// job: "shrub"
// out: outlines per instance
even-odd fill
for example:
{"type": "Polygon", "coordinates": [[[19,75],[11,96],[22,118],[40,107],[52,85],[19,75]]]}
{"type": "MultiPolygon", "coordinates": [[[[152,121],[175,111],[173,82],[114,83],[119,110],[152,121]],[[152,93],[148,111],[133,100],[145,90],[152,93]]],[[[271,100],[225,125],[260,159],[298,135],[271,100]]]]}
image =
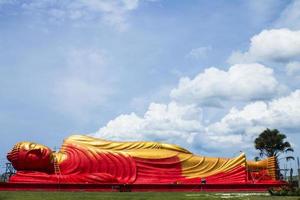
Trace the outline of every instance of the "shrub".
{"type": "Polygon", "coordinates": [[[284,185],[284,186],[272,188],[269,189],[269,193],[272,195],[277,196],[300,196],[300,189],[298,188],[296,188],[291,185],[284,185]]]}

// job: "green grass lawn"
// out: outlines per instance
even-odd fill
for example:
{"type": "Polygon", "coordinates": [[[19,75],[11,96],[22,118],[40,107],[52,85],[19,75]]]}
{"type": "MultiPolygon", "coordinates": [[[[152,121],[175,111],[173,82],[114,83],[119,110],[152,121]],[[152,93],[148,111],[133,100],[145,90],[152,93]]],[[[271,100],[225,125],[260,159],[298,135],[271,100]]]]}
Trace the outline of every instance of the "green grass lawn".
{"type": "Polygon", "coordinates": [[[284,197],[270,196],[264,193],[263,194],[237,193],[203,193],[205,192],[198,193],[174,192],[170,193],[166,192],[162,193],[156,192],[137,192],[139,193],[128,192],[120,193],[116,192],[112,193],[106,192],[23,192],[19,191],[17,192],[0,192],[0,200],[56,200],[100,200],[104,199],[109,200],[116,200],[120,199],[125,200],[144,200],[148,199],[159,200],[192,200],[199,199],[203,200],[214,199],[216,200],[221,199],[230,199],[261,200],[276,200],[285,199],[296,200],[300,200],[300,197],[284,197]]]}

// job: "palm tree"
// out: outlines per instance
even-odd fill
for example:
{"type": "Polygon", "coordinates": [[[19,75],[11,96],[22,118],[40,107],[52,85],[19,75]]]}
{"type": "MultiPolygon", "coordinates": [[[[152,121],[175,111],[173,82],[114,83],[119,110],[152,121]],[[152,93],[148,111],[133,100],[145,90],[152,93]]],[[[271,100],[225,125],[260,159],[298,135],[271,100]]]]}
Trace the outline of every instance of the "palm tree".
{"type": "MultiPolygon", "coordinates": [[[[277,177],[281,176],[280,175],[279,162],[278,164],[279,158],[278,160],[279,155],[285,153],[292,152],[294,151],[289,142],[285,141],[286,137],[285,135],[281,133],[276,129],[271,130],[267,128],[267,129],[262,132],[255,140],[255,148],[260,151],[260,157],[264,157],[265,156],[270,157],[274,156],[276,159],[277,177]]],[[[287,156],[285,157],[286,161],[293,160],[294,160],[294,156],[287,156]]]]}
{"type": "MultiPolygon", "coordinates": [[[[286,137],[285,135],[281,133],[276,129],[271,130],[269,129],[265,129],[255,140],[255,148],[260,151],[260,156],[263,157],[265,156],[270,157],[275,156],[277,159],[280,154],[285,153],[292,152],[294,151],[289,142],[285,141],[286,137]]],[[[290,155],[289,157],[286,158],[292,159],[290,155]]]]}

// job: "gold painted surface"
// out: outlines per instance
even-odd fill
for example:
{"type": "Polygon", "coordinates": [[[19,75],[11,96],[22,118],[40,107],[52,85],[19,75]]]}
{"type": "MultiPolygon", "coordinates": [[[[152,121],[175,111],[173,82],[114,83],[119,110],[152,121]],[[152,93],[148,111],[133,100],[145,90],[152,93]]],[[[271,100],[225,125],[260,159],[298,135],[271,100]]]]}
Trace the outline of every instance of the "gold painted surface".
{"type": "Polygon", "coordinates": [[[104,150],[120,151],[120,152],[124,151],[125,152],[132,150],[153,149],[160,149],[175,151],[175,152],[190,153],[189,151],[181,147],[176,145],[163,143],[155,142],[120,142],[110,141],[92,137],[87,136],[83,135],[74,135],[65,139],[64,143],[77,144],[84,145],[88,147],[92,147],[104,150]]]}
{"type": "Polygon", "coordinates": [[[269,175],[271,176],[273,180],[276,180],[276,169],[277,161],[275,156],[267,158],[267,167],[269,175]]]}
{"type": "Polygon", "coordinates": [[[61,152],[53,152],[52,154],[53,158],[52,161],[53,163],[55,158],[57,160],[55,161],[59,164],[63,162],[63,161],[67,159],[67,155],[65,153],[61,152]]]}
{"type": "Polygon", "coordinates": [[[20,142],[15,145],[18,146],[18,148],[26,150],[30,150],[39,149],[44,150],[42,149],[47,149],[49,148],[43,145],[31,142],[20,142]]]}
{"type": "Polygon", "coordinates": [[[147,159],[161,159],[174,157],[180,154],[179,152],[162,149],[141,149],[137,151],[135,150],[127,150],[126,153],[127,154],[133,157],[135,157],[147,159]]]}
{"type": "Polygon", "coordinates": [[[242,154],[235,158],[230,159],[224,158],[217,158],[205,157],[193,155],[188,158],[184,155],[179,155],[179,156],[182,160],[182,171],[183,175],[190,178],[203,177],[203,178],[222,172],[226,172],[236,167],[241,166],[245,166],[246,160],[245,154],[242,153],[242,154]]]}
{"type": "Polygon", "coordinates": [[[268,164],[268,162],[266,158],[265,160],[257,161],[247,161],[247,165],[249,169],[258,169],[267,168],[268,164]]]}

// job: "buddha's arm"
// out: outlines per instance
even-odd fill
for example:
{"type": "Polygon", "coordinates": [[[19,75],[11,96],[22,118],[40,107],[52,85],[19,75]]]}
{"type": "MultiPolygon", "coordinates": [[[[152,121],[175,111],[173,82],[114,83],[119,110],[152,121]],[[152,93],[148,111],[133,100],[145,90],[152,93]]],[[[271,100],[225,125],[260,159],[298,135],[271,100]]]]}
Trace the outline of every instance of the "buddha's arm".
{"type": "Polygon", "coordinates": [[[59,164],[63,162],[63,161],[67,159],[67,154],[63,152],[59,152],[61,151],[52,153],[52,163],[57,162],[59,164]]]}
{"type": "Polygon", "coordinates": [[[182,175],[188,178],[207,177],[219,173],[223,172],[227,172],[238,167],[245,167],[246,161],[245,155],[243,154],[235,158],[230,159],[226,158],[218,158],[199,156],[194,154],[188,153],[177,152],[169,150],[161,149],[162,150],[154,149],[147,149],[143,150],[129,151],[127,153],[133,157],[137,158],[148,159],[160,159],[175,158],[172,163],[180,163],[182,175]]]}
{"type": "Polygon", "coordinates": [[[269,174],[275,181],[276,177],[276,158],[274,157],[269,157],[265,159],[260,161],[247,161],[247,168],[252,171],[264,169],[268,171],[269,174]]]}
{"type": "Polygon", "coordinates": [[[242,154],[235,158],[230,159],[226,158],[218,158],[208,157],[193,155],[188,158],[183,154],[178,155],[181,157],[182,163],[182,170],[184,175],[191,178],[198,177],[206,177],[219,173],[223,172],[227,172],[238,167],[245,166],[246,161],[245,154],[242,154]]]}

